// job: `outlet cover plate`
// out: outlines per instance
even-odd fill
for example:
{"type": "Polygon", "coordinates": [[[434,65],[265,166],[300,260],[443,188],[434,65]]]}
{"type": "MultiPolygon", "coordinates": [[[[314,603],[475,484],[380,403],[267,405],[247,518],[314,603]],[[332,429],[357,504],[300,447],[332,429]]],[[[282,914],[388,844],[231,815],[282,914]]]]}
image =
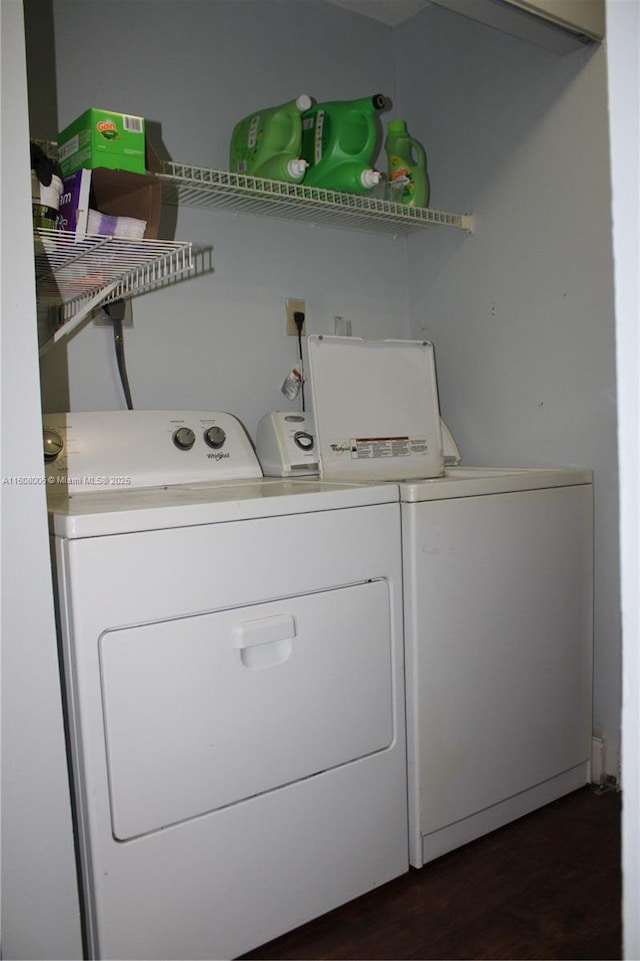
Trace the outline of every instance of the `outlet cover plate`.
{"type": "MultiPolygon", "coordinates": [[[[298,332],[294,317],[294,313],[301,312],[306,315],[305,304],[305,300],[295,299],[286,299],[286,330],[288,335],[298,336],[298,332]]],[[[306,318],[301,330],[302,336],[306,336],[306,318]]]]}
{"type": "MultiPolygon", "coordinates": [[[[125,311],[122,323],[123,328],[133,328],[132,305],[132,301],[130,297],[124,299],[125,307],[125,311]]],[[[112,326],[112,322],[105,310],[103,308],[99,308],[96,313],[93,322],[95,326],[112,326]]]]}

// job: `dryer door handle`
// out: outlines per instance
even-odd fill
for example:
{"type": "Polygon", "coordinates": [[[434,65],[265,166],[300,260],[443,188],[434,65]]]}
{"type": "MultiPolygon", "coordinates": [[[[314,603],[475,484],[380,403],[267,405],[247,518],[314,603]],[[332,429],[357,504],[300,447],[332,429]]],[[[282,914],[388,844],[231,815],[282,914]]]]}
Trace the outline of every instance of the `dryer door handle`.
{"type": "Polygon", "coordinates": [[[291,654],[292,640],[296,635],[296,623],[293,615],[286,613],[243,622],[234,626],[232,631],[234,647],[240,651],[242,663],[247,667],[254,668],[272,666],[286,661],[291,654]]]}
{"type": "Polygon", "coordinates": [[[289,639],[296,637],[296,626],[295,619],[292,614],[280,614],[268,617],[256,619],[238,624],[233,627],[234,645],[237,649],[242,649],[289,639]]]}

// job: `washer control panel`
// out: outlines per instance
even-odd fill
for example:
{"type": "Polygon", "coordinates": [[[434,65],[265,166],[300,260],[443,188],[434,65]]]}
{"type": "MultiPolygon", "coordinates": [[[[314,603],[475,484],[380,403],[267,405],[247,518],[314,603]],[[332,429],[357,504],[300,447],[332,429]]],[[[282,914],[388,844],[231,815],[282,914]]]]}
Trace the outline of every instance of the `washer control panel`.
{"type": "Polygon", "coordinates": [[[309,413],[301,412],[272,412],[265,415],[258,424],[256,439],[257,453],[265,476],[290,476],[317,475],[319,470],[313,419],[309,413]]]}
{"type": "Polygon", "coordinates": [[[195,411],[132,411],[72,412],[45,414],[43,420],[43,454],[48,492],[54,494],[59,487],[66,493],[93,492],[144,487],[159,487],[182,484],[230,481],[262,477],[262,470],[250,439],[244,427],[236,417],[227,413],[195,411]]]}

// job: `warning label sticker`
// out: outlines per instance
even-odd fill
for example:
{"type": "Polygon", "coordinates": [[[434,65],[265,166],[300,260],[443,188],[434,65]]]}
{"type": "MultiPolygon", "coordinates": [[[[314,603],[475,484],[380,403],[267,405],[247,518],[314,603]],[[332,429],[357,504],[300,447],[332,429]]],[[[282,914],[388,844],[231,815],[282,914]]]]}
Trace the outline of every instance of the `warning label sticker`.
{"type": "Polygon", "coordinates": [[[352,438],[348,441],[343,441],[329,445],[332,453],[339,456],[348,454],[351,459],[369,459],[403,457],[425,454],[429,448],[425,437],[415,438],[408,436],[382,437],[352,438]]]}

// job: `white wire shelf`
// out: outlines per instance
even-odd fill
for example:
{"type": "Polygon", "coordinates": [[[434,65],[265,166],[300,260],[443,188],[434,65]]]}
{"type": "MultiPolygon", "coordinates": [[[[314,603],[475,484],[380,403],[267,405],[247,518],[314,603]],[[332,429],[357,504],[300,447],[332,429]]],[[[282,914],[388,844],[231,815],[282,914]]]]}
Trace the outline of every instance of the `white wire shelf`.
{"type": "MultiPolygon", "coordinates": [[[[163,160],[160,172],[154,173],[164,184],[163,199],[168,203],[257,214],[355,230],[362,230],[401,236],[430,227],[450,227],[472,232],[474,228],[472,213],[450,213],[428,208],[413,207],[374,198],[369,195],[345,193],[211,169],[163,160]]],[[[57,158],[57,144],[46,141],[36,141],[52,159],[57,158]]]]}
{"type": "Polygon", "coordinates": [[[60,310],[60,321],[64,323],[83,310],[97,298],[104,304],[120,298],[135,296],[186,278],[194,271],[191,243],[153,240],[130,240],[107,236],[90,235],[78,240],[72,232],[37,228],[34,238],[37,299],[49,308],[56,307],[60,310]]]}
{"type": "Polygon", "coordinates": [[[363,230],[402,236],[414,231],[435,226],[447,226],[472,232],[473,228],[472,214],[447,213],[427,208],[411,207],[401,204],[372,198],[368,195],[345,193],[199,167],[163,161],[159,177],[165,185],[164,200],[169,203],[264,215],[356,230],[363,230]]]}

